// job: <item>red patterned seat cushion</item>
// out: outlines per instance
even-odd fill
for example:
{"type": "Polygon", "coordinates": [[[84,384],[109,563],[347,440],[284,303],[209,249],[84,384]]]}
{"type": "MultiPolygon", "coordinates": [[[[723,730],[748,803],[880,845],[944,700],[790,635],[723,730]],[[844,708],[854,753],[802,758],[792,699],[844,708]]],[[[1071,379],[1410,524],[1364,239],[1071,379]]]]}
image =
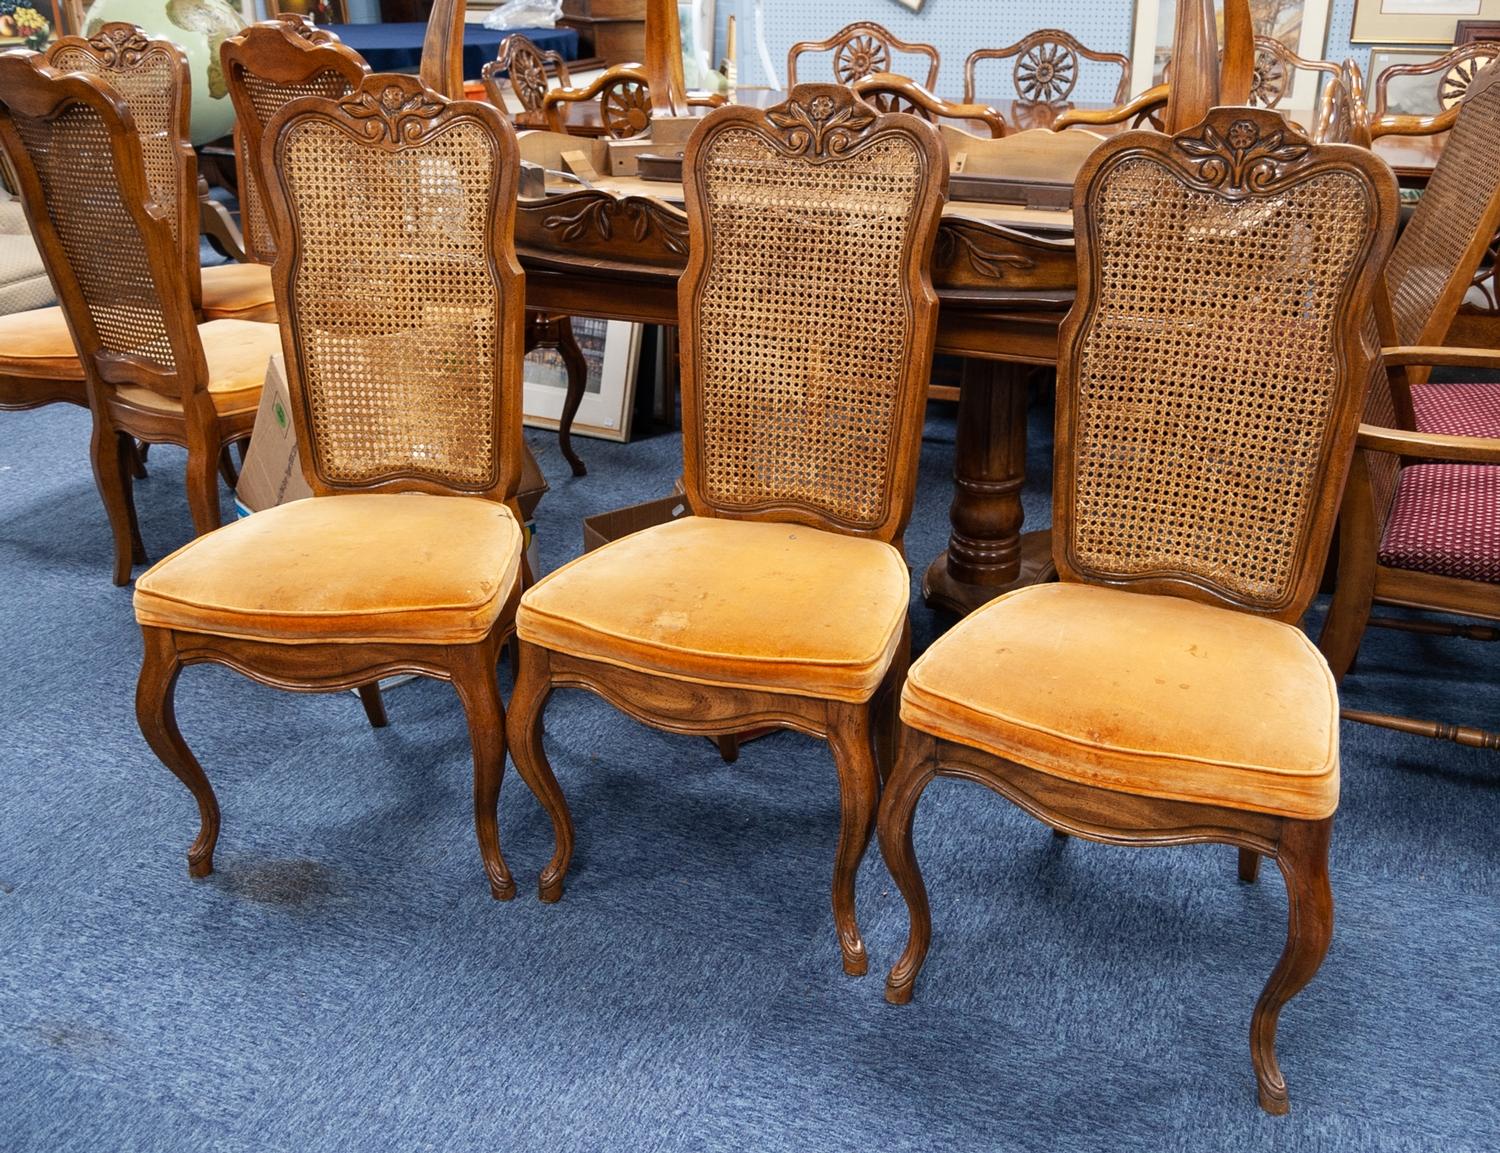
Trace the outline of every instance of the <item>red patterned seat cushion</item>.
{"type": "Polygon", "coordinates": [[[1500,466],[1433,463],[1412,465],[1403,469],[1379,551],[1381,565],[1474,581],[1500,583],[1500,466]]]}
{"type": "Polygon", "coordinates": [[[1500,437],[1500,383],[1481,382],[1469,383],[1427,383],[1412,385],[1411,393],[1417,431],[1480,437],[1500,437]]]}

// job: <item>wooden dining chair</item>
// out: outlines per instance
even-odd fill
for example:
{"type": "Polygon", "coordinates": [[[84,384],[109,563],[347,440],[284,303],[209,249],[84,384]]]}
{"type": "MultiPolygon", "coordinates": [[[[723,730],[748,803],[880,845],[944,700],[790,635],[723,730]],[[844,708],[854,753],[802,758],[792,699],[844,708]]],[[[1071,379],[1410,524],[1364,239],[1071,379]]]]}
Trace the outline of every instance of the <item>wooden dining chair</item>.
{"type": "Polygon", "coordinates": [[[565,59],[555,50],[542,51],[527,37],[519,33],[513,33],[501,41],[496,60],[485,63],[481,72],[482,83],[489,100],[502,110],[508,108],[501,80],[505,79],[525,113],[539,114],[543,113],[543,100],[549,88],[549,68],[556,77],[559,87],[572,88],[572,81],[565,59]]]}
{"type": "MultiPolygon", "coordinates": [[[[973,103],[979,100],[976,76],[977,67],[985,61],[1007,61],[1011,63],[1011,87],[1017,100],[1027,103],[1059,104],[1069,100],[1078,82],[1083,60],[1120,71],[1113,95],[1115,105],[1125,104],[1130,90],[1131,68],[1129,58],[1122,53],[1097,51],[1089,48],[1068,32],[1049,28],[1035,31],[1007,47],[995,49],[979,48],[967,57],[964,68],[964,102],[973,103]]],[[[986,92],[987,97],[993,98],[995,93],[986,92]]]]}
{"type": "Polygon", "coordinates": [[[1346,60],[1321,90],[1312,136],[1318,143],[1343,143],[1368,148],[1373,146],[1373,132],[1366,99],[1362,72],[1354,60],[1346,60]]]}
{"type": "Polygon", "coordinates": [[[99,76],[117,90],[129,107],[141,139],[149,188],[169,219],[183,254],[184,267],[194,306],[205,319],[276,320],[268,269],[255,264],[231,262],[200,269],[198,176],[196,157],[189,140],[191,86],[186,58],[178,46],[165,38],[150,37],[129,23],[109,23],[88,38],[66,36],[47,47],[48,62],[60,71],[85,71],[99,76]]]}
{"type": "Polygon", "coordinates": [[[1316,972],[1331,939],[1333,909],[1326,855],[1339,796],[1338,701],[1330,670],[1297,624],[1316,593],[1367,389],[1379,361],[1365,321],[1397,220],[1397,186],[1388,167],[1362,148],[1314,145],[1270,110],[1215,108],[1201,125],[1177,136],[1128,132],[1099,146],[1081,172],[1073,195],[1080,284],[1059,342],[1053,553],[1061,583],[1025,587],[972,612],[913,664],[902,695],[903,749],[880,806],[879,844],[911,913],[909,943],[888,976],[886,999],[906,1003],[930,945],[931,914],[911,835],[916,807],[931,780],[944,775],[985,785],[1060,832],[1115,845],[1226,843],[1241,848],[1241,877],[1253,880],[1260,855],[1275,858],[1289,889],[1288,941],[1251,1017],[1251,1051],[1263,1109],[1284,1114],[1289,1101],[1273,1048],[1279,1012],[1316,972]]]}
{"type": "MultiPolygon", "coordinates": [[[[186,61],[179,47],[167,40],[148,37],[132,24],[108,23],[90,37],[65,36],[49,45],[44,59],[55,69],[95,74],[111,86],[129,105],[140,139],[148,188],[169,221],[193,307],[206,319],[275,320],[268,271],[234,263],[200,270],[196,158],[188,141],[189,85],[186,61]]],[[[27,409],[60,402],[87,406],[84,370],[60,306],[0,316],[0,409],[27,409]]]]}
{"type": "Polygon", "coordinates": [[[1252,106],[1276,108],[1292,89],[1299,71],[1312,73],[1315,84],[1320,76],[1336,77],[1339,73],[1339,66],[1327,61],[1303,58],[1276,37],[1257,35],[1254,39],[1253,68],[1249,102],[1252,106]]]}
{"type": "Polygon", "coordinates": [[[935,123],[941,120],[957,120],[967,125],[982,124],[993,140],[1010,133],[1011,127],[996,109],[980,104],[962,104],[943,100],[909,78],[891,73],[874,73],[856,82],[854,88],[859,96],[882,112],[905,112],[935,123]]]}
{"type": "Polygon", "coordinates": [[[900,545],[912,504],[921,425],[935,334],[936,297],[927,272],[948,177],[938,130],[912,116],[878,113],[844,86],[806,84],[769,111],[732,106],[710,113],[688,144],[683,170],[692,252],[679,286],[686,499],[693,515],[612,542],[555,571],[526,593],[517,616],[520,658],[512,711],[512,758],[554,821],[557,848],[539,883],[543,901],[559,899],[574,843],[569,809],[542,747],[542,710],[554,687],[585,687],[641,721],[671,732],[727,736],[767,727],[793,729],[828,740],[841,783],[841,819],[833,881],[834,916],[845,971],[863,974],[868,962],[855,915],[854,878],[872,829],[880,781],[871,741],[888,734],[895,691],[907,662],[910,580],[900,545]]]}
{"type": "MultiPolygon", "coordinates": [[[[903,41],[880,24],[869,21],[859,21],[848,25],[826,39],[814,42],[806,41],[794,44],[788,52],[787,67],[787,84],[789,89],[798,86],[798,62],[801,57],[812,54],[829,54],[833,77],[838,83],[851,86],[865,77],[877,73],[902,72],[895,66],[897,53],[920,56],[927,61],[927,70],[922,85],[931,91],[936,88],[941,59],[939,51],[933,45],[903,41]]],[[[967,95],[964,102],[974,102],[967,95]]]]}
{"type": "Polygon", "coordinates": [[[642,135],[649,129],[652,118],[652,106],[648,76],[642,69],[631,64],[611,67],[580,88],[566,87],[551,89],[543,96],[543,111],[549,130],[556,132],[567,132],[566,114],[568,105],[597,101],[600,119],[605,135],[614,139],[626,139],[642,135]]]}
{"type": "Polygon", "coordinates": [[[502,900],[515,893],[496,835],[496,811],[505,755],[504,717],[495,674],[501,646],[510,632],[524,569],[522,523],[515,499],[521,472],[523,277],[512,246],[520,154],[505,116],[485,102],[448,101],[407,76],[373,75],[340,100],[308,95],[288,103],[265,128],[262,151],[278,253],[275,279],[300,465],[315,496],[263,511],[191,542],[140,576],[133,603],[146,643],[136,705],[140,727],[154,751],[195,796],[202,824],[187,856],[191,876],[209,874],[221,818],[213,789],[176,725],[172,694],[181,668],[198,663],[224,664],[261,683],[294,691],[332,691],[367,685],[388,674],[416,673],[453,682],[467,716],[473,748],[475,829],[491,893],[502,900]]]}
{"type": "Polygon", "coordinates": [[[92,454],[95,477],[110,520],[115,546],[114,583],[128,584],[133,561],[145,561],[132,496],[133,441],[175,443],[186,447],[188,500],[196,532],[209,532],[221,521],[217,467],[223,448],[250,435],[268,360],[279,349],[277,326],[233,319],[196,323],[179,240],[148,182],[141,142],[126,101],[104,80],[83,71],[59,72],[37,54],[0,54],[0,138],[16,169],[27,216],[82,363],[93,421],[92,454]]]}
{"type": "Polygon", "coordinates": [[[355,90],[370,70],[358,53],[339,42],[334,35],[299,17],[287,16],[251,25],[223,41],[219,48],[222,71],[236,114],[235,140],[243,230],[247,255],[269,275],[278,250],[266,206],[266,174],[261,171],[261,143],[268,121],[291,100],[311,95],[339,98],[355,90]]]}
{"type": "Polygon", "coordinates": [[[1477,41],[1458,46],[1430,61],[1420,63],[1392,65],[1382,70],[1374,79],[1373,119],[1377,121],[1389,114],[1389,88],[1392,80],[1401,77],[1419,76],[1430,77],[1436,105],[1445,110],[1454,107],[1462,101],[1477,77],[1500,53],[1500,43],[1477,41]]]}

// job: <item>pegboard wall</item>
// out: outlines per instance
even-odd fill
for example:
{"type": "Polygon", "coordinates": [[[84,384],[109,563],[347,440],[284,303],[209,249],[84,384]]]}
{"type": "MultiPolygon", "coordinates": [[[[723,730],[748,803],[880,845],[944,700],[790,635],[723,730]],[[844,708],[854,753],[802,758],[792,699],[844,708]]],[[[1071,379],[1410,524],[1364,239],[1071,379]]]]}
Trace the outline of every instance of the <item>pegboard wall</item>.
{"type": "MultiPolygon", "coordinates": [[[[795,41],[822,39],[855,20],[872,20],[882,24],[903,40],[934,44],[942,54],[938,93],[954,99],[962,94],[963,59],[977,46],[1002,47],[1041,27],[1052,26],[1067,30],[1093,49],[1131,54],[1135,6],[1127,0],[1045,0],[1037,5],[1000,5],[994,0],[927,0],[921,13],[913,13],[897,0],[761,0],[766,45],[779,82],[785,83],[786,52],[795,41]]],[[[716,0],[716,61],[725,53],[727,17],[737,15],[740,83],[756,86],[767,82],[755,39],[754,0],[716,0]]],[[[1324,58],[1338,63],[1351,57],[1367,71],[1370,46],[1349,43],[1355,0],[1332,0],[1324,58]]],[[[1085,101],[1107,101],[1112,95],[1114,73],[1083,68],[1076,97],[1085,101]]],[[[989,61],[978,73],[981,94],[1002,92],[1009,77],[1001,64],[989,61]],[[984,67],[997,70],[987,76],[984,67]]],[[[799,61],[799,73],[805,80],[831,78],[826,55],[820,61],[808,56],[799,61]]]]}

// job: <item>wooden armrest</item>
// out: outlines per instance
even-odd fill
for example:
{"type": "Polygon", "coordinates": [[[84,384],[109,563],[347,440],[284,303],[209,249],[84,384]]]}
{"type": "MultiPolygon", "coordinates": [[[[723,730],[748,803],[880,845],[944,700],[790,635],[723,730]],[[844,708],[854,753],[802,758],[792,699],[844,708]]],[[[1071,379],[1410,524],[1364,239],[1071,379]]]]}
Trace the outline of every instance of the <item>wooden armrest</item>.
{"type": "Polygon", "coordinates": [[[697,106],[715,108],[725,105],[728,101],[728,95],[722,92],[695,92],[688,93],[686,100],[687,106],[697,106]]]}
{"type": "Polygon", "coordinates": [[[1388,135],[1432,135],[1448,131],[1452,128],[1457,118],[1462,104],[1456,104],[1439,114],[1430,116],[1399,115],[1389,114],[1371,120],[1369,127],[1372,139],[1388,135]]]}
{"type": "Polygon", "coordinates": [[[1383,349],[1381,354],[1387,367],[1422,366],[1466,367],[1500,371],[1500,350],[1458,347],[1434,346],[1391,346],[1383,349]]]}
{"type": "Polygon", "coordinates": [[[549,129],[558,132],[566,131],[560,104],[585,102],[595,99],[606,86],[621,80],[633,80],[649,87],[649,80],[639,64],[614,65],[598,75],[584,88],[563,87],[548,91],[543,100],[543,112],[547,119],[549,129]]]}
{"type": "Polygon", "coordinates": [[[993,138],[1000,138],[1008,134],[1009,128],[1003,116],[992,107],[976,103],[955,103],[943,99],[912,79],[898,74],[883,72],[869,75],[857,81],[854,86],[857,94],[872,101],[884,96],[891,98],[886,107],[902,111],[902,103],[915,109],[927,119],[934,118],[977,121],[985,124],[993,138]]]}
{"type": "Polygon", "coordinates": [[[1500,439],[1427,433],[1361,424],[1357,439],[1357,448],[1388,453],[1411,459],[1461,463],[1500,465],[1500,439]]]}
{"type": "Polygon", "coordinates": [[[1073,126],[1091,126],[1110,125],[1123,122],[1166,105],[1169,95],[1169,84],[1160,84],[1144,92],[1133,100],[1117,107],[1105,110],[1084,110],[1074,109],[1063,113],[1053,122],[1053,131],[1060,131],[1073,126]]]}

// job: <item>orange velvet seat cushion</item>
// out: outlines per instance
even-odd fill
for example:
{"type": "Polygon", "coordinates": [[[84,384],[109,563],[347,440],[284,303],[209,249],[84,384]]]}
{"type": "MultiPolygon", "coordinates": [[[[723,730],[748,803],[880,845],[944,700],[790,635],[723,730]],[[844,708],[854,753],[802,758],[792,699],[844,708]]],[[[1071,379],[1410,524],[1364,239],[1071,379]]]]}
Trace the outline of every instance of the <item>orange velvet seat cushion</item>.
{"type": "Polygon", "coordinates": [[[1063,779],[1118,792],[1316,820],[1333,814],[1338,802],[1338,704],[1335,684],[1323,658],[1301,630],[1283,623],[1169,596],[1143,595],[1075,582],[1029,587],[997,599],[966,617],[915,662],[902,695],[901,717],[908,726],[1063,779]]]}
{"type": "Polygon", "coordinates": [[[83,379],[84,373],[76,348],[60,307],[48,307],[0,316],[0,374],[34,376],[49,379],[83,379]]]}
{"type": "Polygon", "coordinates": [[[144,625],[273,643],[368,643],[464,644],[482,640],[496,623],[518,579],[523,546],[522,530],[507,507],[482,498],[417,494],[350,494],[306,499],[271,508],[195,539],[151,568],[136,581],[134,603],[137,620],[144,625]]]}
{"type": "Polygon", "coordinates": [[[901,553],[886,543],[787,524],[686,517],[627,536],[577,559],[543,579],[524,594],[516,620],[520,638],[550,650],[683,681],[853,702],[867,701],[882,683],[903,634],[911,582],[901,553]]]}
{"type": "MultiPolygon", "coordinates": [[[[270,358],[282,352],[279,325],[239,320],[217,320],[200,325],[198,330],[209,372],[209,390],[216,410],[222,415],[252,411],[257,407],[270,358]]],[[[115,389],[120,400],[134,407],[164,412],[181,412],[181,405],[177,400],[142,386],[126,385],[115,389]]]]}
{"type": "Polygon", "coordinates": [[[224,264],[205,267],[201,269],[202,309],[205,320],[234,319],[275,323],[278,319],[271,282],[271,266],[251,262],[243,263],[232,262],[224,264]]]}

